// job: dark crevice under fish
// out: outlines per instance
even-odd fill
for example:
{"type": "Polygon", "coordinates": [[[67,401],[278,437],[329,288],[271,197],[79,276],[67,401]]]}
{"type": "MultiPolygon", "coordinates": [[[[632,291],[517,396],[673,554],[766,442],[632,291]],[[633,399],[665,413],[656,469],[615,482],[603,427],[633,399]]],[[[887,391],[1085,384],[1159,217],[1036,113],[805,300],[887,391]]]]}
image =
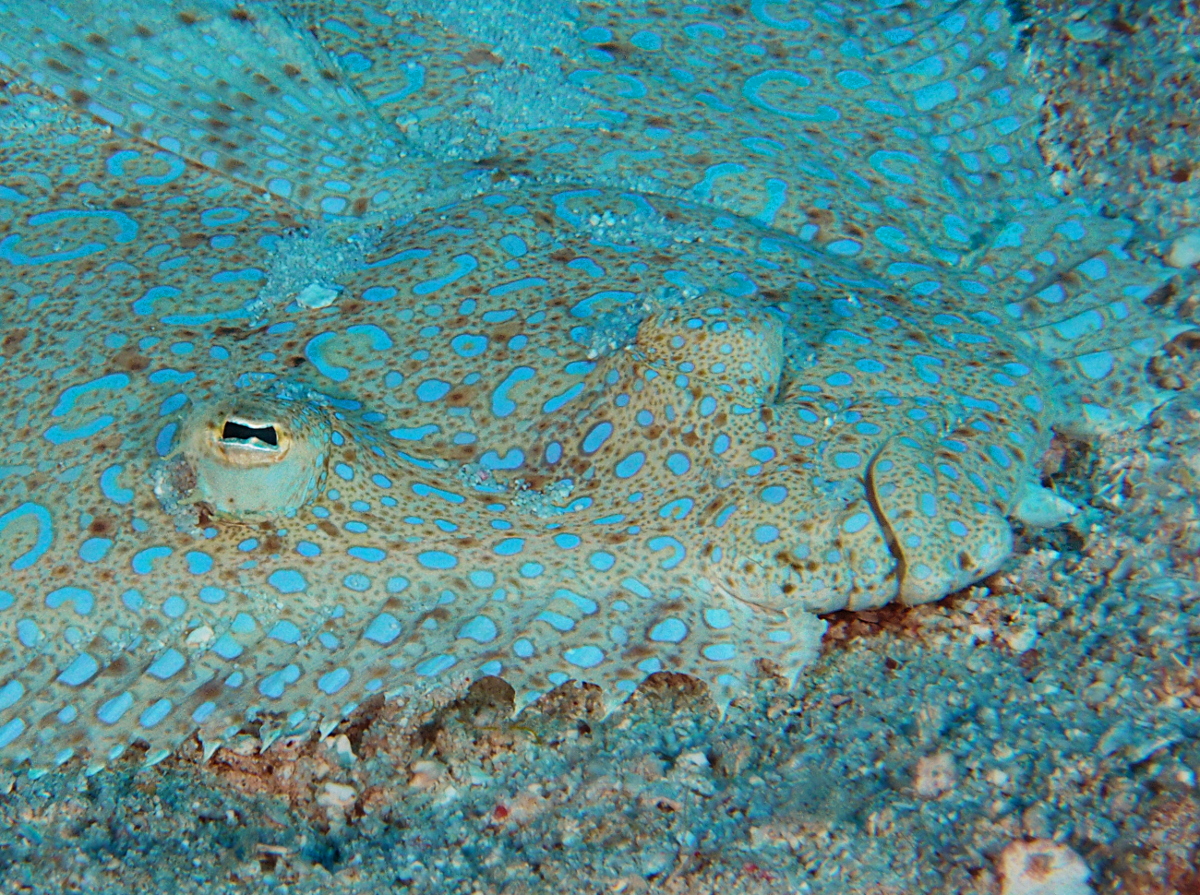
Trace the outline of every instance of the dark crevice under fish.
{"type": "Polygon", "coordinates": [[[935,600],[996,570],[1012,551],[1011,517],[1052,524],[1071,510],[1036,481],[1052,426],[1082,433],[1136,425],[1162,398],[1145,380],[1143,364],[1179,327],[1150,307],[1168,273],[1121,250],[1128,228],[1050,190],[1028,131],[1036,109],[1003,3],[583,4],[514,3],[503,15],[458,3],[108,3],[0,1],[0,68],[11,78],[0,136],[0,359],[6,421],[0,470],[0,756],[38,771],[79,758],[95,769],[142,740],[152,763],[197,731],[210,750],[256,719],[265,739],[334,725],[371,694],[416,695],[487,674],[507,678],[524,702],[571,679],[601,684],[611,705],[659,669],[698,676],[722,706],[766,663],[790,681],[818,652],[823,612],[935,600]]]}

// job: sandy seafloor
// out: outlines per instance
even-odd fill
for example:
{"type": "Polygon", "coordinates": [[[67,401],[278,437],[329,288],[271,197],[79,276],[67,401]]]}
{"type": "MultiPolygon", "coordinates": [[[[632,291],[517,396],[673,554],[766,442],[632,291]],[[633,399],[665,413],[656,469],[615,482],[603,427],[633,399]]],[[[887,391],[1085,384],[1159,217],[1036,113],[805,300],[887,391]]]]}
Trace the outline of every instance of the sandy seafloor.
{"type": "MultiPolygon", "coordinates": [[[[119,893],[671,893],[1181,893],[1200,892],[1200,338],[1184,334],[1147,371],[1178,395],[1142,430],[1095,442],[1055,441],[1045,463],[1047,483],[1084,509],[1069,525],[1047,532],[1018,532],[1018,551],[1000,573],[935,605],[831,616],[823,656],[790,693],[768,679],[719,719],[701,688],[685,679],[657,679],[606,719],[589,690],[563,689],[514,718],[505,685],[490,680],[435,704],[366,706],[324,742],[277,743],[264,756],[251,732],[204,764],[198,746],[143,772],[135,755],[89,778],[81,770],[7,780],[0,804],[0,891],[119,893]]],[[[1063,188],[1081,191],[1142,223],[1137,250],[1167,256],[1200,222],[1200,12],[1196,0],[1024,7],[1033,69],[1048,97],[1041,144],[1063,188]]],[[[1183,270],[1184,312],[1196,316],[1195,270],[1183,270]]]]}

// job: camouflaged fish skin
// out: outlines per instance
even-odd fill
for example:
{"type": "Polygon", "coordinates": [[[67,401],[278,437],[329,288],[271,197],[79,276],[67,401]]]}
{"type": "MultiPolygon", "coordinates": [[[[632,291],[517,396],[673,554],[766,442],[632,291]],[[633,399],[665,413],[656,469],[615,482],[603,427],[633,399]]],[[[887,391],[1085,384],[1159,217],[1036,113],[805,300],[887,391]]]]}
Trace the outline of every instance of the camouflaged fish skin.
{"type": "Polygon", "coordinates": [[[211,747],[257,718],[265,739],[335,724],[371,694],[418,695],[487,674],[505,677],[525,702],[571,679],[600,683],[613,703],[660,669],[699,676],[723,705],[767,662],[790,680],[815,657],[824,625],[814,613],[935,600],[996,570],[1012,550],[1008,516],[1031,486],[1053,425],[1086,431],[1131,424],[1158,401],[1140,367],[1173,328],[1142,304],[1165,276],[1121,251],[1122,226],[1052,194],[1027,129],[1037,101],[1022,88],[1014,36],[1002,3],[688,5],[514,3],[502,18],[456,3],[193,3],[163,13],[123,3],[0,2],[0,65],[13,80],[0,148],[0,371],[6,420],[0,476],[0,757],[39,771],[79,758],[96,768],[142,740],[153,763],[195,732],[211,747]],[[38,110],[40,128],[20,124],[21,111],[38,110]]]}

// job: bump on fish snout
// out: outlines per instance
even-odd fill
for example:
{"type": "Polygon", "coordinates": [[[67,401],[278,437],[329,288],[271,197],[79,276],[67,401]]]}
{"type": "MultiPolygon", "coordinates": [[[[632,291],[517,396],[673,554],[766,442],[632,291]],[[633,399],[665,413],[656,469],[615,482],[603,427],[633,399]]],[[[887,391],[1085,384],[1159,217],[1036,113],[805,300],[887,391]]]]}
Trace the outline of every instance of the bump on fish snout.
{"type": "Polygon", "coordinates": [[[195,408],[181,423],[175,449],[153,469],[154,490],[164,510],[184,522],[195,524],[197,511],[201,522],[207,517],[232,521],[254,521],[291,516],[322,493],[333,429],[327,416],[319,407],[305,402],[264,395],[236,397],[195,408]]]}

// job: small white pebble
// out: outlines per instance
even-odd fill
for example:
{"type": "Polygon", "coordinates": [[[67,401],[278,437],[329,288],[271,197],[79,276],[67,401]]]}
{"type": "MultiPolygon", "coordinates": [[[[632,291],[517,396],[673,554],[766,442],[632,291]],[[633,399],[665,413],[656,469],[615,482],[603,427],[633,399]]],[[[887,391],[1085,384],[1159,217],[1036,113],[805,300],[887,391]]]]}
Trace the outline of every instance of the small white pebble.
{"type": "Polygon", "coordinates": [[[1050,490],[1032,483],[1026,483],[1016,504],[1010,514],[1026,525],[1038,528],[1050,528],[1061,524],[1080,512],[1078,508],[1050,490]]]}
{"type": "Polygon", "coordinates": [[[691,765],[697,767],[708,767],[710,763],[704,752],[698,751],[681,754],[677,760],[677,765],[691,765]]]}
{"type": "Polygon", "coordinates": [[[953,757],[944,751],[920,758],[917,762],[914,775],[914,792],[920,798],[926,800],[936,799],[955,788],[957,781],[957,774],[953,757]]]}
{"type": "Polygon", "coordinates": [[[1032,648],[1037,641],[1039,635],[1035,627],[1028,626],[1009,627],[1003,631],[1001,636],[1014,653],[1020,655],[1032,648]]]}
{"type": "Polygon", "coordinates": [[[1185,268],[1200,264],[1200,229],[1192,229],[1177,237],[1171,245],[1166,258],[1166,264],[1176,268],[1185,268]]]}
{"type": "Polygon", "coordinates": [[[354,752],[352,745],[348,737],[344,734],[339,734],[332,742],[332,749],[342,763],[345,765],[353,763],[357,757],[354,752]]]}
{"type": "Polygon", "coordinates": [[[206,625],[202,625],[189,633],[184,643],[190,648],[204,648],[210,645],[215,639],[215,633],[211,627],[206,625]]]}
{"type": "Polygon", "coordinates": [[[412,776],[409,781],[409,786],[415,789],[426,789],[434,787],[445,771],[445,766],[438,762],[430,760],[418,760],[411,765],[412,776]]]}
{"type": "Polygon", "coordinates": [[[1080,856],[1068,847],[1044,838],[1033,842],[1015,841],[1006,846],[999,858],[999,867],[1002,878],[1001,895],[1093,895],[1093,890],[1087,883],[1090,871],[1080,856]]]}
{"type": "Polygon", "coordinates": [[[301,307],[309,309],[317,309],[329,306],[335,301],[339,294],[340,288],[333,288],[314,282],[304,287],[296,297],[296,303],[301,307]]]}
{"type": "Polygon", "coordinates": [[[259,752],[261,747],[261,740],[257,737],[249,735],[239,735],[232,741],[225,746],[233,753],[243,756],[250,756],[259,752]]]}
{"type": "Polygon", "coordinates": [[[993,639],[994,633],[991,628],[985,625],[975,624],[969,625],[969,632],[974,639],[982,643],[990,642],[993,639]]]}
{"type": "Polygon", "coordinates": [[[344,810],[353,805],[357,796],[356,791],[352,786],[330,782],[325,782],[324,791],[317,796],[317,804],[328,809],[344,810]]]}

